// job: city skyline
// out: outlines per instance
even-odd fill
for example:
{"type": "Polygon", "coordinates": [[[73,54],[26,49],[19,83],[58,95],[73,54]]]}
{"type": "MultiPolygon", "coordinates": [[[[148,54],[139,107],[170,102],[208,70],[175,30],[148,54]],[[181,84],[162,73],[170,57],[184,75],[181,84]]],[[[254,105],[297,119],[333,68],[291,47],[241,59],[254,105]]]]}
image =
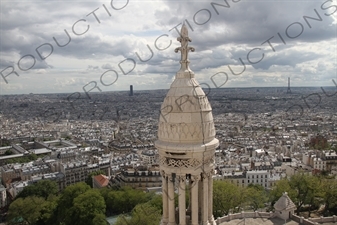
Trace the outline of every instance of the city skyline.
{"type": "Polygon", "coordinates": [[[287,87],[287,78],[291,77],[291,87],[334,86],[333,79],[337,81],[336,66],[336,16],[337,7],[336,1],[328,1],[315,2],[233,1],[202,1],[191,4],[186,0],[176,4],[169,1],[142,2],[114,1],[85,2],[81,1],[63,2],[50,1],[46,2],[29,1],[25,3],[12,1],[1,1],[1,37],[0,94],[59,93],[92,92],[127,91],[132,83],[134,90],[168,89],[172,81],[180,57],[172,51],[178,46],[175,41],[183,21],[192,35],[197,54],[192,54],[190,67],[194,71],[199,82],[212,88],[221,87],[227,88],[262,87],[287,87]],[[64,30],[70,35],[70,40],[64,30]]]}

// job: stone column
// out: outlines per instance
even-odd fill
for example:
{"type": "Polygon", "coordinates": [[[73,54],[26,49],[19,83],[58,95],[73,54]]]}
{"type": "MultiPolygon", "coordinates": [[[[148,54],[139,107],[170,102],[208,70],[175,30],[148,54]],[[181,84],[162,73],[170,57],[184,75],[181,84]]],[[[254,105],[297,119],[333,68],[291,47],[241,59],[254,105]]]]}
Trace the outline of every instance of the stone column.
{"type": "Polygon", "coordinates": [[[202,225],[208,225],[208,192],[208,177],[209,173],[202,173],[203,192],[203,201],[202,218],[202,225]]]}
{"type": "Polygon", "coordinates": [[[186,175],[183,175],[179,176],[179,190],[178,195],[179,193],[179,200],[178,198],[179,204],[179,225],[186,225],[186,199],[185,195],[186,185],[185,180],[186,182],[186,175]]]}
{"type": "Polygon", "coordinates": [[[188,178],[188,194],[189,200],[187,210],[187,212],[191,212],[191,198],[192,200],[191,195],[191,190],[192,184],[191,180],[191,176],[189,173],[188,178]]]}
{"type": "Polygon", "coordinates": [[[198,203],[199,219],[200,222],[202,220],[201,217],[202,212],[203,208],[203,197],[202,199],[203,193],[203,184],[201,179],[199,179],[198,184],[198,197],[199,195],[198,203]]]}
{"type": "Polygon", "coordinates": [[[167,225],[168,219],[168,198],[167,175],[164,171],[161,171],[162,179],[162,189],[163,207],[163,212],[162,223],[163,225],[167,225]]]}
{"type": "Polygon", "coordinates": [[[174,188],[173,181],[174,183],[174,178],[171,173],[170,175],[169,173],[168,178],[168,192],[167,196],[168,200],[168,225],[176,225],[175,220],[175,213],[174,196],[174,188]]]}
{"type": "Polygon", "coordinates": [[[212,170],[209,175],[208,182],[208,219],[211,224],[214,220],[213,213],[213,181],[212,176],[214,172],[212,171],[214,170],[212,170]]]}
{"type": "Polygon", "coordinates": [[[198,185],[200,177],[197,175],[192,175],[191,178],[192,183],[191,186],[191,204],[192,202],[191,211],[191,225],[196,225],[200,224],[198,222],[198,185]]]}

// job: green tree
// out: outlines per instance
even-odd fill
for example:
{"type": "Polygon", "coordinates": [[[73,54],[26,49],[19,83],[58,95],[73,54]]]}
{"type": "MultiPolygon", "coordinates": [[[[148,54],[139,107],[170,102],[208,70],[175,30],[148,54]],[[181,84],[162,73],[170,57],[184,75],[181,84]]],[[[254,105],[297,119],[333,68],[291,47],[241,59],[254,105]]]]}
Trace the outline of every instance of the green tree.
{"type": "Polygon", "coordinates": [[[292,188],[289,183],[289,180],[285,178],[276,182],[275,186],[273,188],[270,192],[269,197],[270,195],[270,201],[272,206],[274,205],[277,200],[281,197],[284,192],[287,192],[289,197],[293,200],[294,200],[296,192],[292,188]]]}
{"type": "Polygon", "coordinates": [[[92,188],[83,182],[80,182],[66,187],[63,192],[59,200],[57,209],[58,217],[58,222],[62,224],[72,224],[73,219],[73,215],[76,215],[75,208],[74,210],[73,203],[74,199],[92,188]]]}
{"type": "Polygon", "coordinates": [[[119,190],[115,191],[116,190],[111,190],[108,194],[107,196],[106,203],[108,206],[108,211],[114,213],[112,214],[117,214],[131,212],[131,211],[137,204],[144,203],[150,200],[150,194],[148,194],[140,190],[133,189],[130,187],[123,187],[119,190]]]}
{"type": "Polygon", "coordinates": [[[103,214],[99,214],[95,215],[95,216],[93,220],[93,224],[96,225],[109,225],[109,224],[106,219],[106,216],[103,214]]]}
{"type": "Polygon", "coordinates": [[[298,173],[290,177],[289,184],[291,188],[295,191],[295,195],[293,199],[292,199],[295,204],[297,208],[296,210],[298,216],[303,204],[307,203],[310,196],[314,192],[314,188],[311,182],[312,180],[309,175],[306,175],[302,173],[298,173]]]}
{"type": "Polygon", "coordinates": [[[310,216],[312,208],[318,207],[320,203],[322,198],[322,194],[320,182],[318,177],[314,176],[310,176],[302,173],[298,173],[292,176],[288,179],[283,179],[277,182],[276,185],[270,193],[271,200],[272,206],[282,195],[282,193],[287,192],[289,196],[296,205],[296,211],[298,215],[301,210],[304,204],[309,206],[308,212],[309,210],[309,216],[310,216]]]}
{"type": "Polygon", "coordinates": [[[45,199],[47,199],[49,195],[57,195],[58,193],[58,186],[56,182],[47,179],[45,180],[41,180],[36,183],[25,187],[16,197],[17,198],[24,198],[30,196],[36,196],[41,197],[45,199]]]}
{"type": "Polygon", "coordinates": [[[327,216],[329,215],[333,215],[336,213],[337,209],[337,180],[333,178],[331,179],[322,179],[321,181],[320,190],[321,192],[320,193],[322,198],[322,202],[324,205],[324,207],[323,214],[327,216]]]}
{"type": "Polygon", "coordinates": [[[37,155],[32,153],[33,154],[30,154],[27,156],[30,161],[34,161],[38,158],[37,155]]]}
{"type": "Polygon", "coordinates": [[[155,207],[148,203],[144,203],[136,206],[132,211],[131,217],[122,216],[118,217],[117,221],[115,225],[137,225],[141,224],[152,225],[157,225],[160,223],[161,217],[161,211],[156,207],[155,207]]]}
{"type": "Polygon", "coordinates": [[[104,200],[104,199],[100,194],[98,190],[92,189],[81,194],[74,199],[73,203],[72,212],[73,210],[72,218],[72,222],[66,224],[81,225],[97,225],[93,223],[95,218],[95,221],[100,220],[101,217],[105,215],[105,210],[106,206],[104,200]]]}
{"type": "Polygon", "coordinates": [[[104,199],[106,206],[106,214],[110,216],[110,215],[114,214],[113,213],[111,209],[111,205],[110,207],[108,203],[108,198],[110,191],[113,191],[109,188],[106,187],[98,189],[101,195],[104,199]]]}
{"type": "Polygon", "coordinates": [[[250,184],[246,189],[246,194],[245,198],[250,207],[255,211],[259,209],[260,208],[264,207],[264,203],[265,203],[268,201],[267,194],[265,190],[261,185],[255,184],[250,184]]]}
{"type": "Polygon", "coordinates": [[[12,155],[13,154],[12,150],[6,150],[5,153],[5,155],[12,155]]]}
{"type": "Polygon", "coordinates": [[[330,149],[330,146],[326,138],[320,135],[318,135],[316,136],[311,138],[309,142],[309,146],[314,149],[322,150],[326,149],[330,149]]]}
{"type": "Polygon", "coordinates": [[[46,202],[43,198],[34,196],[30,196],[26,198],[19,198],[12,202],[10,206],[9,207],[7,219],[7,224],[12,225],[25,223],[23,224],[35,225],[37,224],[42,214],[42,210],[45,205],[45,201],[46,202]]]}
{"type": "Polygon", "coordinates": [[[231,209],[235,209],[237,207],[239,208],[243,202],[244,199],[243,192],[242,188],[235,185],[226,181],[214,181],[213,192],[213,209],[214,217],[217,218],[229,213],[231,209]]]}
{"type": "MultiPolygon", "coordinates": [[[[163,204],[162,199],[162,195],[154,194],[156,193],[151,193],[150,196],[151,200],[148,203],[152,206],[160,210],[161,213],[162,211],[163,204]]],[[[187,195],[186,196],[187,198],[187,195]]]]}
{"type": "Polygon", "coordinates": [[[48,198],[43,205],[39,222],[37,225],[46,225],[44,224],[52,225],[56,225],[57,217],[57,208],[58,204],[59,196],[51,195],[50,194],[48,198]]]}
{"type": "Polygon", "coordinates": [[[322,201],[321,198],[320,182],[319,177],[315,176],[307,176],[306,179],[307,179],[308,187],[308,192],[305,200],[303,201],[309,206],[308,209],[308,218],[309,216],[310,218],[312,209],[316,209],[319,208],[320,202],[322,201]]]}

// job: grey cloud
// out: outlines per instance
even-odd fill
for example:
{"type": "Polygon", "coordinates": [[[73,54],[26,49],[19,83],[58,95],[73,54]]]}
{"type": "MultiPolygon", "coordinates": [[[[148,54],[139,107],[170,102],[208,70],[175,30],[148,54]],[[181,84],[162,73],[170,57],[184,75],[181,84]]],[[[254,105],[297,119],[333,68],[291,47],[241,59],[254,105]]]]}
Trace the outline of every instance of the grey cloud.
{"type": "MultiPolygon", "coordinates": [[[[99,81],[99,74],[96,70],[118,69],[118,65],[113,63],[116,58],[132,58],[138,63],[133,73],[138,74],[168,74],[170,79],[179,69],[180,54],[176,54],[172,51],[181,44],[176,41],[177,33],[173,27],[187,19],[194,31],[188,30],[193,41],[190,45],[196,48],[196,52],[190,54],[190,68],[197,73],[204,69],[230,65],[240,65],[239,58],[247,62],[246,57],[248,52],[255,47],[261,47],[265,52],[265,58],[259,63],[247,68],[247,74],[256,69],[265,72],[283,71],[287,68],[301,75],[305,63],[317,59],[326,59],[326,63],[317,66],[316,71],[330,78],[332,68],[336,69],[335,56],[331,55],[320,55],[309,49],[311,43],[323,41],[329,45],[336,37],[336,24],[332,24],[334,15],[328,17],[323,13],[333,13],[334,7],[327,10],[320,8],[324,1],[305,1],[243,0],[236,3],[228,0],[230,8],[216,6],[219,16],[210,3],[226,4],[224,0],[201,1],[178,1],[162,1],[157,10],[149,12],[146,7],[149,2],[129,2],[134,5],[139,4],[140,13],[134,11],[135,17],[144,14],[153,16],[135,20],[125,16],[128,9],[115,12],[111,10],[111,18],[102,8],[103,2],[109,8],[110,1],[79,1],[31,1],[18,3],[9,1],[1,2],[1,13],[2,21],[0,29],[1,47],[1,54],[5,56],[1,61],[1,70],[8,66],[16,65],[18,60],[27,53],[35,56],[37,61],[34,69],[45,68],[52,68],[53,60],[85,59],[84,68],[74,68],[75,71],[83,70],[88,81],[92,79],[99,81]],[[90,30],[82,36],[76,36],[71,29],[73,22],[85,18],[90,26],[90,30]],[[52,55],[45,60],[41,60],[34,49],[45,43],[51,43],[54,48],[52,55]],[[288,26],[295,22],[299,22],[303,27],[303,32],[298,38],[290,39],[285,32],[288,26]],[[164,46],[170,39],[173,43],[167,50],[160,51],[154,47],[154,41],[161,33],[170,35],[162,39],[164,46]],[[153,58],[146,62],[140,62],[135,53],[136,51],[144,59],[151,55],[145,44],[149,44],[154,53],[153,58]],[[54,41],[53,36],[61,43],[65,43],[67,39],[64,29],[71,35],[71,41],[66,47],[58,47],[54,41]],[[193,17],[200,10],[196,21],[207,20],[207,9],[212,14],[210,19],[205,25],[198,25],[193,21],[193,17]],[[324,21],[308,20],[311,29],[302,16],[317,17],[314,10],[315,8],[324,21]],[[273,36],[271,41],[277,52],[273,53],[267,44],[260,44],[273,36]],[[85,16],[97,8],[101,8],[96,12],[102,23],[98,23],[93,16],[85,16]],[[296,49],[296,42],[302,42],[302,48],[307,50],[300,52],[296,49]],[[128,22],[138,29],[125,31],[128,26],[128,22]],[[277,35],[278,31],[286,42],[286,46],[277,35]],[[91,64],[85,72],[87,64],[91,64]]],[[[295,23],[289,30],[289,34],[297,34],[299,27],[295,23]]],[[[234,85],[244,81],[248,86],[251,78],[240,81],[231,81],[234,85]]],[[[47,71],[55,74],[64,72],[56,69],[47,71]]],[[[79,31],[86,28],[86,23],[78,27],[79,31]]],[[[325,7],[335,4],[327,2],[325,7]]],[[[259,57],[258,53],[253,57],[255,60],[259,57]]],[[[48,54],[47,46],[43,53],[48,54]]]]}
{"type": "Polygon", "coordinates": [[[96,66],[88,65],[87,70],[88,71],[95,71],[100,70],[98,66],[96,66]]]}
{"type": "MultiPolygon", "coordinates": [[[[62,2],[38,2],[38,5],[33,2],[28,2],[12,3],[7,1],[1,4],[1,17],[2,19],[0,31],[1,45],[1,51],[4,53],[10,53],[14,52],[18,53],[22,56],[26,54],[35,54],[35,49],[39,46],[45,43],[53,44],[54,52],[61,55],[72,55],[76,57],[84,57],[99,52],[110,51],[109,54],[116,55],[122,55],[122,50],[117,48],[119,47],[128,50],[128,45],[122,41],[114,46],[101,40],[97,35],[91,34],[94,36],[86,35],[84,39],[73,34],[72,29],[72,24],[78,20],[83,18],[87,20],[86,24],[82,26],[84,30],[89,23],[91,29],[98,24],[94,16],[89,14],[99,7],[101,9],[95,12],[98,17],[113,20],[114,16],[111,12],[111,18],[102,7],[102,3],[89,1],[87,2],[80,1],[62,2]],[[53,40],[53,36],[61,43],[65,43],[69,40],[64,32],[65,28],[71,37],[71,42],[63,48],[59,48],[53,40]]],[[[110,1],[104,2],[109,9],[110,1]]]]}
{"type": "MultiPolygon", "coordinates": [[[[173,27],[185,19],[189,21],[194,31],[194,44],[209,49],[215,46],[218,46],[224,43],[253,44],[258,44],[279,33],[289,42],[294,41],[287,37],[286,30],[288,26],[295,22],[300,22],[303,26],[303,33],[295,41],[313,41],[329,39],[335,37],[335,29],[331,25],[333,22],[333,16],[325,16],[333,12],[333,9],[325,10],[321,8],[323,2],[285,1],[271,1],[242,1],[235,3],[228,1],[230,8],[215,6],[219,14],[218,16],[210,3],[198,2],[195,5],[183,0],[178,8],[175,3],[170,1],[165,2],[171,10],[157,11],[156,15],[159,21],[158,24],[167,26],[170,25],[173,27]],[[201,26],[195,24],[193,17],[201,9],[208,9],[211,14],[211,18],[209,22],[201,26]],[[307,18],[309,26],[302,16],[317,18],[315,9],[323,21],[317,21],[307,18]],[[226,29],[226,32],[214,34],[218,28],[226,29]],[[167,20],[168,15],[171,16],[172,20],[167,20]],[[185,18],[178,15],[185,15],[185,18]]],[[[295,32],[300,32],[295,24],[288,28],[288,33],[293,27],[295,32]]],[[[211,1],[220,4],[224,4],[224,1],[211,1]]],[[[327,4],[323,7],[327,8],[331,4],[327,4]]],[[[276,40],[279,44],[281,39],[276,40]]]]}
{"type": "Polygon", "coordinates": [[[114,68],[108,63],[107,64],[103,64],[101,67],[102,69],[106,69],[109,70],[114,68]]]}
{"type": "Polygon", "coordinates": [[[264,59],[260,62],[252,65],[255,69],[262,69],[266,70],[270,68],[271,66],[276,65],[286,66],[288,65],[294,67],[298,64],[302,63],[303,62],[314,60],[322,56],[313,52],[305,52],[293,50],[290,50],[292,51],[278,53],[271,56],[266,55],[264,59]]]}

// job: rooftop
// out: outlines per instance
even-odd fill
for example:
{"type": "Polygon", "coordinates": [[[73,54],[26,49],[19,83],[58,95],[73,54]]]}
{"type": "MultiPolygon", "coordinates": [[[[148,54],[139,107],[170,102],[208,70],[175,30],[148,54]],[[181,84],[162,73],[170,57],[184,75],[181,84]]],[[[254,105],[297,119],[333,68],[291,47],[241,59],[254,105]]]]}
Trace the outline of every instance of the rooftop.
{"type": "MultiPolygon", "coordinates": [[[[221,223],[220,225],[284,225],[285,223],[285,221],[281,219],[277,218],[268,219],[266,218],[248,218],[244,219],[237,219],[226,222],[221,223]]],[[[286,221],[286,225],[297,225],[300,224],[296,222],[291,220],[286,221]]]]}

